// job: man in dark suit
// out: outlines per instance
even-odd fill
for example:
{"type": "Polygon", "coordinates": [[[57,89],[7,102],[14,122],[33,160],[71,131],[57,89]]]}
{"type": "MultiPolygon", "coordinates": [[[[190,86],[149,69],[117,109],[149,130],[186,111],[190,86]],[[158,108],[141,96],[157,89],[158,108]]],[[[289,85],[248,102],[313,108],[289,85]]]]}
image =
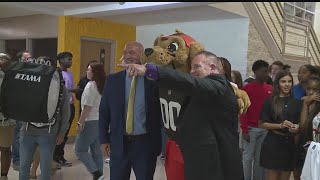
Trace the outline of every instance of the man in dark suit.
{"type": "Polygon", "coordinates": [[[191,74],[157,66],[151,64],[143,65],[132,64],[120,66],[127,67],[127,72],[132,76],[145,76],[156,81],[159,86],[172,89],[189,96],[182,105],[180,114],[181,122],[177,126],[177,141],[181,149],[183,155],[185,170],[185,180],[241,180],[243,177],[243,171],[240,152],[238,146],[239,142],[237,133],[238,123],[238,105],[236,97],[230,83],[222,73],[222,65],[215,54],[205,51],[201,51],[195,56],[191,63],[191,74]]]}
{"type": "MultiPolygon", "coordinates": [[[[99,133],[102,152],[106,155],[110,155],[110,180],[129,180],[132,167],[137,180],[152,180],[155,170],[157,158],[161,151],[161,112],[158,90],[154,82],[144,77],[135,77],[129,76],[126,70],[110,75],[107,78],[101,100],[99,114],[99,133]]],[[[125,46],[123,55],[122,62],[126,64],[140,64],[140,57],[144,50],[142,44],[135,42],[130,42],[125,46]]]]}

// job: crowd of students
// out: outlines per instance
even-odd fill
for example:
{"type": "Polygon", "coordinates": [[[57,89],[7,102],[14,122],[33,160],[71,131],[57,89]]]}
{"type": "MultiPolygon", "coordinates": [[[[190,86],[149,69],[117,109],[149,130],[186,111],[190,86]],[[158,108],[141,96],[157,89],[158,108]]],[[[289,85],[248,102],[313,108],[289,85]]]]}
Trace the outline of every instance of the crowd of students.
{"type": "MultiPolygon", "coordinates": [[[[246,113],[240,116],[241,125],[243,140],[243,154],[244,180],[289,180],[292,171],[295,180],[299,180],[301,176],[301,172],[304,165],[308,145],[312,141],[319,142],[318,136],[320,128],[318,120],[318,115],[320,112],[318,105],[320,100],[320,88],[318,67],[307,64],[300,67],[298,73],[298,78],[299,82],[295,85],[289,68],[279,61],[275,61],[271,66],[266,62],[262,60],[257,60],[252,67],[254,75],[245,80],[242,89],[246,91],[251,101],[251,105],[246,113]]],[[[239,74],[234,74],[234,82],[238,82],[241,87],[241,82],[239,74]]]]}
{"type": "MultiPolygon", "coordinates": [[[[80,117],[77,124],[77,135],[75,145],[75,153],[95,179],[103,179],[103,154],[112,156],[111,177],[118,178],[129,178],[132,167],[138,178],[145,179],[152,179],[156,165],[156,157],[160,154],[161,134],[161,118],[159,101],[158,92],[155,88],[154,82],[145,80],[141,77],[134,78],[126,76],[127,70],[122,71],[117,74],[106,77],[103,65],[93,60],[87,66],[87,75],[80,80],[77,87],[74,86],[73,74],[68,69],[72,64],[72,54],[68,52],[61,52],[57,57],[64,80],[62,111],[58,119],[58,123],[48,125],[49,131],[45,128],[40,128],[36,125],[10,119],[2,118],[0,125],[1,171],[1,180],[6,180],[12,158],[15,169],[20,171],[19,176],[20,180],[36,178],[36,171],[40,162],[41,170],[41,179],[46,180],[51,178],[51,169],[73,165],[64,158],[64,148],[69,130],[74,118],[74,102],[72,92],[80,102],[80,117]],[[122,115],[128,110],[129,105],[120,110],[119,101],[124,97],[125,104],[131,104],[131,88],[133,80],[137,81],[138,90],[136,94],[139,109],[132,109],[139,114],[132,118],[133,127],[140,127],[129,133],[127,126],[123,127],[123,122],[129,123],[128,119],[130,114],[122,115]],[[18,146],[12,150],[20,152],[18,157],[12,157],[11,146],[18,146]],[[140,118],[147,115],[151,109],[153,118],[140,118]],[[119,94],[118,89],[122,89],[124,94],[117,98],[119,94]],[[127,118],[120,122],[117,117],[127,118]],[[124,83],[117,81],[122,79],[124,83]]],[[[309,145],[316,146],[320,139],[320,83],[319,68],[308,64],[300,67],[298,73],[298,81],[296,85],[290,72],[290,66],[278,61],[273,62],[270,66],[268,62],[261,60],[255,61],[252,66],[253,75],[243,81],[240,72],[232,69],[231,64],[226,58],[216,56],[209,52],[202,52],[196,57],[212,57],[217,69],[211,72],[208,68],[208,74],[192,69],[191,74],[199,79],[214,74],[224,74],[226,80],[246,92],[251,102],[250,106],[247,111],[239,116],[239,129],[241,137],[240,147],[242,151],[243,180],[289,180],[292,171],[296,180],[304,176],[319,176],[308,171],[310,158],[306,160],[309,145]]],[[[214,150],[208,145],[202,155],[201,163],[190,149],[195,147],[183,146],[184,164],[186,179],[199,176],[204,171],[203,166],[197,166],[193,163],[221,166],[206,157],[211,154],[204,154],[214,150]]],[[[125,48],[122,60],[124,64],[139,64],[143,46],[136,42],[130,42],[125,48]]],[[[209,172],[208,177],[228,177],[226,169],[209,172]]],[[[29,52],[25,51],[20,53],[19,60],[27,62],[32,58],[29,52]]],[[[12,59],[7,53],[0,53],[0,63],[4,64],[12,59]]],[[[49,57],[42,56],[36,59],[40,61],[49,61],[52,66],[57,66],[57,62],[49,57]]],[[[228,129],[223,133],[220,128],[225,126],[217,123],[214,130],[222,134],[231,133],[228,129]]],[[[234,149],[227,146],[214,149],[215,152],[219,152],[219,148],[234,149]]],[[[173,72],[160,69],[160,74],[173,72]]],[[[0,79],[2,84],[4,74],[1,70],[0,79]]],[[[231,154],[221,153],[221,157],[227,157],[231,154]]],[[[133,66],[133,70],[137,73],[141,70],[133,66]]],[[[182,145],[188,144],[191,139],[187,139],[182,145]]],[[[223,96],[217,92],[216,98],[223,96]]],[[[203,114],[203,109],[196,112],[203,114]]],[[[234,104],[234,98],[229,100],[234,104]]],[[[237,116],[236,109],[233,114],[237,116]]],[[[190,131],[185,136],[190,136],[190,131]]],[[[221,135],[221,139],[227,138],[221,135]]],[[[199,97],[203,98],[203,93],[199,97]]]]}

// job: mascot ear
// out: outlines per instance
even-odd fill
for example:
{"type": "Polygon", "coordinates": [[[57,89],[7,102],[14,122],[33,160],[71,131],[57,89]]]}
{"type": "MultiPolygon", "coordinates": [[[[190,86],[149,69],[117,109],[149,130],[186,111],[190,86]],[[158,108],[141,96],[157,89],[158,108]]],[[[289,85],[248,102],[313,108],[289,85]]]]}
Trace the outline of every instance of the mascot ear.
{"type": "Polygon", "coordinates": [[[160,36],[156,38],[153,44],[153,46],[155,46],[160,42],[158,42],[160,38],[164,36],[163,34],[160,34],[160,36]]]}
{"type": "Polygon", "coordinates": [[[154,46],[156,46],[158,43],[158,41],[160,37],[157,37],[154,42],[153,45],[154,46]]]}
{"type": "Polygon", "coordinates": [[[197,42],[193,42],[190,44],[190,48],[189,57],[191,61],[197,53],[204,50],[204,47],[200,44],[197,42]]]}
{"type": "Polygon", "coordinates": [[[181,30],[177,29],[174,31],[179,34],[184,34],[181,30]]]}

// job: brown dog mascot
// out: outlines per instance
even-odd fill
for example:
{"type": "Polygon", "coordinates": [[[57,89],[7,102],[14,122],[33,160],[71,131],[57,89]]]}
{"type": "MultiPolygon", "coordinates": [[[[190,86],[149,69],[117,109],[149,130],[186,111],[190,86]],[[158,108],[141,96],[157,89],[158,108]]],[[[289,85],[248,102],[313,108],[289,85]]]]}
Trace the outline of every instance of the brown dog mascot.
{"type": "MultiPolygon", "coordinates": [[[[153,63],[159,65],[164,66],[185,72],[190,72],[191,61],[195,55],[197,53],[205,49],[190,36],[183,33],[183,32],[176,30],[176,33],[168,36],[160,35],[154,42],[153,48],[147,48],[141,58],[142,63],[153,63]]],[[[179,127],[178,117],[182,104],[186,97],[176,92],[169,89],[159,88],[160,96],[160,100],[164,126],[169,139],[166,145],[165,164],[166,175],[168,180],[184,180],[184,163],[180,149],[176,142],[176,130],[178,125],[179,127]]]]}

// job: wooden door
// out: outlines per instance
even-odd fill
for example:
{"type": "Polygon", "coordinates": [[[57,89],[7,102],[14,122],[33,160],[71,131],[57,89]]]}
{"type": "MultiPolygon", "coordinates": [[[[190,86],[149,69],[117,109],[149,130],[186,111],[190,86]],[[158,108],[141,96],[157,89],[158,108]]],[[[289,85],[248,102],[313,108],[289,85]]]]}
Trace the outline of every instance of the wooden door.
{"type": "Polygon", "coordinates": [[[97,60],[97,61],[102,63],[101,60],[104,60],[104,69],[107,76],[110,72],[110,68],[111,52],[111,45],[113,44],[106,42],[100,42],[88,40],[81,40],[81,59],[80,72],[80,76],[83,77],[87,74],[86,73],[88,63],[92,60],[97,60]],[[105,53],[104,57],[101,57],[101,52],[103,52],[104,51],[105,53]]]}

